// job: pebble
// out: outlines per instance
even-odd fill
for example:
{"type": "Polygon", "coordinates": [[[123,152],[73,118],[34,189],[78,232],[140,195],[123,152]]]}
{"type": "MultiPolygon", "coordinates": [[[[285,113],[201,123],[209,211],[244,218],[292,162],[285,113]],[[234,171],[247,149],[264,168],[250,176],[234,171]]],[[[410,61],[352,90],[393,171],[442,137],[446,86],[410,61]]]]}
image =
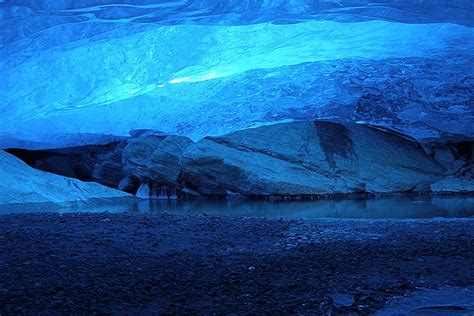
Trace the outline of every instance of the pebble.
{"type": "Polygon", "coordinates": [[[355,300],[354,301],[354,297],[352,294],[338,293],[334,293],[333,295],[332,293],[332,298],[334,306],[338,308],[341,307],[348,307],[354,304],[355,300]]]}

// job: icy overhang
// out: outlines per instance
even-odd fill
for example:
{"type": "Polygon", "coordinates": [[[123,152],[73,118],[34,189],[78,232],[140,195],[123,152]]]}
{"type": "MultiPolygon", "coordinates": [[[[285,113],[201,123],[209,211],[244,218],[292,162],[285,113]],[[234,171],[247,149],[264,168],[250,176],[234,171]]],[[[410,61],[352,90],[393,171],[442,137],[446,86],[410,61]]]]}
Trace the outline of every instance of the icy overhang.
{"type": "Polygon", "coordinates": [[[160,1],[18,1],[0,1],[0,64],[2,97],[0,103],[0,138],[17,138],[42,142],[77,133],[125,135],[132,129],[150,128],[197,138],[224,133],[252,126],[296,119],[328,118],[343,121],[361,121],[396,129],[419,138],[452,135],[474,137],[474,34],[472,26],[474,6],[472,1],[398,1],[160,1]]]}

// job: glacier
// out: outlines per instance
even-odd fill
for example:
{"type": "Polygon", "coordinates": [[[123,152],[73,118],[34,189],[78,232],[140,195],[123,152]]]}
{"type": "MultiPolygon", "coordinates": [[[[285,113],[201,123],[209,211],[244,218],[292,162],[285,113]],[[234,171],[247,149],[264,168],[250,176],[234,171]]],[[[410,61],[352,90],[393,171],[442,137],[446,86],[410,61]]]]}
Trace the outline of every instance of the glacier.
{"type": "Polygon", "coordinates": [[[141,0],[0,0],[0,138],[7,147],[10,140],[41,142],[47,146],[58,145],[62,139],[75,139],[74,135],[101,135],[126,136],[133,129],[151,129],[189,137],[196,140],[208,135],[219,135],[250,127],[298,120],[325,119],[342,122],[358,122],[396,130],[420,140],[436,138],[473,139],[474,133],[474,2],[469,0],[241,0],[183,0],[179,1],[141,0]]]}

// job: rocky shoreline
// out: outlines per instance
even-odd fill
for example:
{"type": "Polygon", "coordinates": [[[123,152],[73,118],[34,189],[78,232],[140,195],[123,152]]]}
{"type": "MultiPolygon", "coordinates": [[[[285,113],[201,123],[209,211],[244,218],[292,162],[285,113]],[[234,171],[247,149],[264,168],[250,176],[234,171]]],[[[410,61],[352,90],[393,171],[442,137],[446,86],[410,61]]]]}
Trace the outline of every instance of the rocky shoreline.
{"type": "MultiPolygon", "coordinates": [[[[184,314],[247,313],[270,314],[370,314],[390,306],[396,297],[406,299],[421,289],[438,289],[448,286],[464,288],[474,285],[474,219],[422,220],[272,220],[257,218],[235,218],[225,217],[106,213],[50,214],[0,215],[0,313],[5,314],[184,314]]],[[[460,310],[470,307],[454,306],[460,310]]],[[[421,308],[415,304],[412,309],[421,308]]]]}

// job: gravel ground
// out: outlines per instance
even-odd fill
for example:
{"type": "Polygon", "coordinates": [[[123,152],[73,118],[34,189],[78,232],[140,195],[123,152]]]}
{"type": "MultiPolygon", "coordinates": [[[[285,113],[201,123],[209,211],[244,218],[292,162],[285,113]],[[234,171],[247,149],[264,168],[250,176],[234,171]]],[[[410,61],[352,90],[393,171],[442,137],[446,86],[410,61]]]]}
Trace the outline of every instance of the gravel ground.
{"type": "Polygon", "coordinates": [[[384,307],[391,298],[406,295],[420,288],[439,288],[445,286],[467,287],[474,285],[474,219],[430,220],[278,220],[161,214],[96,213],[0,215],[0,314],[158,314],[339,314],[370,314],[384,307]]]}

